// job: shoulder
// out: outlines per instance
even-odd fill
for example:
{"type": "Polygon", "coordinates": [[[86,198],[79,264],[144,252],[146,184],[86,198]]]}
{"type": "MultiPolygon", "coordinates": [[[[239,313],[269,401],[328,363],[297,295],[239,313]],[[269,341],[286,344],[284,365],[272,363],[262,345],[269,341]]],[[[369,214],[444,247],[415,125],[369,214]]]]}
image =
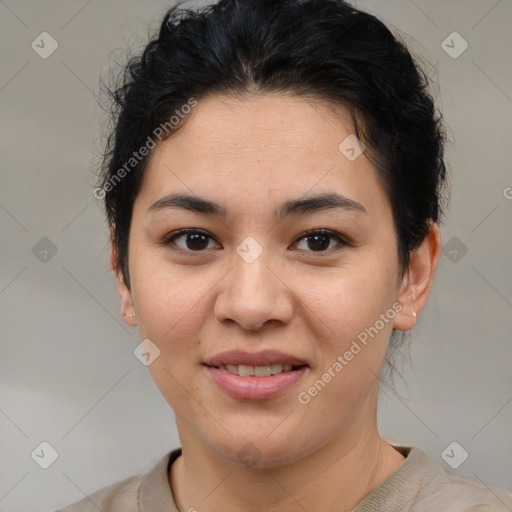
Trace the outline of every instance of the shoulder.
{"type": "Polygon", "coordinates": [[[447,471],[418,447],[393,446],[404,455],[405,460],[382,484],[373,491],[355,508],[353,512],[372,512],[376,510],[380,512],[438,512],[512,512],[512,494],[504,490],[489,486],[481,482],[460,477],[447,471]]]}
{"type": "Polygon", "coordinates": [[[150,471],[130,477],[107,486],[95,492],[72,504],[58,510],[55,512],[99,512],[139,512],[143,510],[153,510],[155,503],[165,505],[165,509],[171,511],[176,510],[169,485],[167,474],[169,465],[181,454],[182,449],[178,448],[162,456],[150,471]]]}
{"type": "MultiPolygon", "coordinates": [[[[489,486],[479,482],[449,474],[440,467],[440,471],[418,496],[418,510],[438,510],[441,505],[446,512],[459,512],[512,511],[512,495],[504,490],[489,486]]],[[[411,510],[416,511],[416,507],[411,510]]]]}
{"type": "Polygon", "coordinates": [[[57,512],[98,512],[98,510],[113,512],[139,512],[138,500],[139,490],[145,474],[140,474],[128,478],[103,488],[82,499],[79,501],[56,511],[57,512]]]}
{"type": "Polygon", "coordinates": [[[411,504],[410,512],[422,512],[443,510],[445,512],[476,512],[499,511],[508,512],[512,511],[512,494],[504,490],[489,486],[481,482],[461,477],[447,471],[419,448],[413,447],[409,455],[414,463],[411,469],[415,471],[417,477],[421,476],[421,486],[411,504]]]}

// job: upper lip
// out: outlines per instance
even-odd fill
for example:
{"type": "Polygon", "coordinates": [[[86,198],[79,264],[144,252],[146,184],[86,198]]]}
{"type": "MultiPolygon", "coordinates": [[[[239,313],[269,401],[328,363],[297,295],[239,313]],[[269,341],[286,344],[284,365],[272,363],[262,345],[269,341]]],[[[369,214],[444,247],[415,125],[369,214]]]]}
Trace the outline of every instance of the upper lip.
{"type": "Polygon", "coordinates": [[[259,366],[265,366],[275,364],[299,366],[308,364],[303,360],[294,356],[273,350],[266,350],[253,353],[239,350],[220,353],[204,361],[207,366],[236,365],[259,366]]]}

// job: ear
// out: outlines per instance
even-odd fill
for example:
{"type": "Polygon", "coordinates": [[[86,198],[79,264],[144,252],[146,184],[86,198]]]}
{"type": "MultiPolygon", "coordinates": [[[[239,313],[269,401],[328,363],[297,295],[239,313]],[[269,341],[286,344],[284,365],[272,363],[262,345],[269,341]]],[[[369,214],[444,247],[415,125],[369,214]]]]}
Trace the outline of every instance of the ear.
{"type": "Polygon", "coordinates": [[[132,327],[137,325],[131,293],[131,292],[125,281],[123,274],[120,268],[116,249],[111,235],[110,252],[110,266],[116,277],[118,290],[120,296],[122,317],[125,322],[132,327]]]}
{"type": "Polygon", "coordinates": [[[395,330],[406,331],[412,329],[417,321],[417,317],[413,313],[419,314],[425,305],[432,285],[441,252],[441,240],[439,227],[437,223],[431,221],[428,235],[419,247],[411,253],[408,269],[402,281],[397,300],[403,307],[401,311],[395,316],[393,326],[395,330]]]}

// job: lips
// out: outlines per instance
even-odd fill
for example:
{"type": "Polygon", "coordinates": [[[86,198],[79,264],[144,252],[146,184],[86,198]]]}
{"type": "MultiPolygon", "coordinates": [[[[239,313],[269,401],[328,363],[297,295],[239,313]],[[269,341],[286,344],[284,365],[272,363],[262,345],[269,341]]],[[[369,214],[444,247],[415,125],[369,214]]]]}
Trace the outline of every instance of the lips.
{"type": "Polygon", "coordinates": [[[296,368],[307,365],[306,361],[291,355],[271,350],[266,350],[255,353],[251,353],[242,351],[235,351],[225,352],[212,357],[204,361],[205,366],[216,367],[231,365],[258,366],[281,365],[289,365],[296,368]]]}
{"type": "Polygon", "coordinates": [[[309,365],[303,360],[294,356],[274,351],[261,351],[257,353],[251,353],[240,351],[233,351],[219,354],[205,361],[204,365],[213,382],[227,395],[238,400],[260,400],[269,399],[282,393],[287,389],[295,385],[302,379],[309,369],[309,365]]]}

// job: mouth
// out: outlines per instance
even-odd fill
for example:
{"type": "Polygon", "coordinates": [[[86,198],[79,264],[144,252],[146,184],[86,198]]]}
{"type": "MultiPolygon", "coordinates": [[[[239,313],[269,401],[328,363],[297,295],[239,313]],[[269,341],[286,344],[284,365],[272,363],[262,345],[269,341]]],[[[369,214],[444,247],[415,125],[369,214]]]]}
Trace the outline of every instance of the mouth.
{"type": "Polygon", "coordinates": [[[250,353],[239,351],[223,353],[207,360],[203,364],[214,384],[225,394],[232,398],[243,400],[260,400],[272,398],[282,393],[287,389],[297,384],[306,374],[310,367],[305,361],[293,356],[273,351],[261,351],[257,353],[250,353]]]}
{"type": "Polygon", "coordinates": [[[264,368],[266,373],[270,367],[270,373],[279,373],[283,371],[289,371],[305,365],[307,366],[307,362],[293,355],[280,352],[273,350],[262,350],[252,353],[240,350],[221,353],[205,360],[204,365],[234,372],[236,366],[239,370],[239,375],[245,375],[245,372],[252,368],[257,368],[259,372],[264,368]]]}
{"type": "Polygon", "coordinates": [[[222,365],[215,366],[205,365],[213,368],[230,373],[230,374],[242,377],[256,377],[260,378],[264,377],[268,377],[286,372],[296,371],[307,367],[307,365],[273,364],[253,366],[254,365],[236,364],[228,364],[222,365]]]}

